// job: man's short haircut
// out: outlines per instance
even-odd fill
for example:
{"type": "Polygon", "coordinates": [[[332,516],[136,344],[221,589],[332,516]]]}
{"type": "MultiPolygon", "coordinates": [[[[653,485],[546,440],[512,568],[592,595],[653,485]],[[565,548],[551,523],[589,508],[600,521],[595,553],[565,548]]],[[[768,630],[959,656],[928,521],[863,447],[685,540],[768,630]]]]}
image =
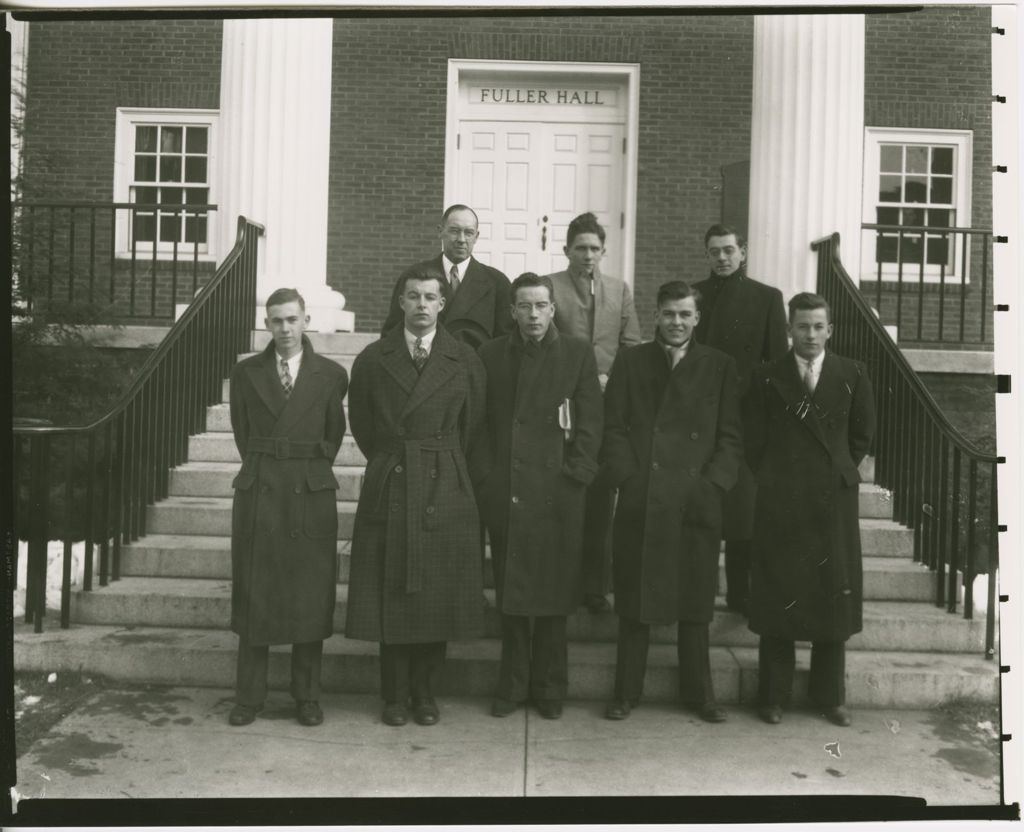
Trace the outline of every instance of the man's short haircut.
{"type": "Polygon", "coordinates": [[[738,245],[741,249],[746,246],[746,240],[734,227],[723,224],[714,224],[708,228],[704,236],[704,244],[707,249],[708,241],[713,237],[724,237],[730,235],[734,235],[738,245]]]}
{"type": "Polygon", "coordinates": [[[401,293],[403,296],[408,289],[408,285],[411,281],[420,282],[424,282],[433,280],[437,281],[440,294],[447,299],[448,293],[448,284],[440,270],[429,266],[417,266],[410,269],[403,274],[401,280],[402,280],[401,293]]]}
{"type": "Polygon", "coordinates": [[[548,292],[549,302],[553,302],[554,298],[553,293],[553,285],[551,279],[547,276],[539,276],[535,273],[531,272],[527,272],[522,274],[513,281],[511,285],[511,295],[513,306],[517,301],[517,291],[521,288],[544,287],[548,292]]]}
{"type": "Polygon", "coordinates": [[[700,291],[684,281],[676,279],[662,284],[658,290],[656,300],[656,308],[660,310],[661,306],[670,301],[686,299],[692,297],[699,310],[702,298],[700,291]]]}
{"type": "Polygon", "coordinates": [[[304,299],[296,289],[292,288],[280,288],[271,293],[266,302],[265,307],[268,312],[271,306],[280,305],[296,301],[305,313],[305,304],[304,299]]]}
{"type": "Polygon", "coordinates": [[[830,306],[823,296],[808,292],[802,292],[793,296],[788,302],[789,312],[789,321],[792,322],[795,312],[799,311],[821,309],[825,310],[828,322],[832,323],[832,314],[830,306]]]}
{"type": "Polygon", "coordinates": [[[581,234],[592,233],[597,235],[603,246],[606,239],[606,233],[604,228],[600,224],[595,214],[591,212],[587,212],[574,218],[570,223],[567,230],[566,239],[566,246],[571,248],[575,238],[581,234]]]}
{"type": "Polygon", "coordinates": [[[453,213],[461,211],[468,211],[473,215],[475,223],[479,226],[479,219],[475,211],[469,206],[462,204],[455,204],[448,207],[444,212],[441,219],[441,224],[443,227],[453,213]]]}

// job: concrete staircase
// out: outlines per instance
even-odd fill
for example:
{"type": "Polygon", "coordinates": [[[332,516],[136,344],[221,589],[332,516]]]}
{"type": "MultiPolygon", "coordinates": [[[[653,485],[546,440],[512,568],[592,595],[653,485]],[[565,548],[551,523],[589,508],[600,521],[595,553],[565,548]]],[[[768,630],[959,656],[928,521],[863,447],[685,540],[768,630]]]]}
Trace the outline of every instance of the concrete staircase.
{"type": "MultiPolygon", "coordinates": [[[[72,595],[72,630],[51,629],[40,635],[19,631],[15,643],[15,666],[24,670],[85,670],[131,681],[233,687],[237,638],[229,630],[231,481],[239,466],[226,403],[209,408],[206,433],[190,438],[188,463],[171,472],[170,497],[147,510],[147,536],[122,549],[122,579],[105,587],[72,595]]],[[[998,701],[998,666],[983,657],[985,618],[968,621],[933,606],[935,575],[912,560],[912,533],[891,520],[889,494],[868,481],[861,488],[860,502],[865,579],[864,630],[848,642],[847,696],[854,707],[929,707],[954,699],[998,701]]],[[[324,688],[344,692],[378,691],[377,645],[348,640],[343,635],[352,528],[365,459],[348,436],[334,465],[339,482],[339,581],[334,636],[326,642],[323,672],[324,688]]],[[[612,613],[595,615],[582,610],[570,618],[570,697],[602,700],[611,694],[614,673],[616,618],[612,613]]],[[[717,694],[723,703],[752,702],[757,684],[757,639],[740,616],[727,610],[720,597],[712,627],[712,666],[717,694]]],[[[498,675],[498,621],[490,585],[486,591],[491,601],[485,639],[450,644],[440,692],[489,696],[498,675]]],[[[645,695],[650,700],[672,700],[676,686],[674,626],[654,629],[645,695]]],[[[316,349],[350,368],[354,356],[376,336],[355,334],[312,335],[316,349]]],[[[288,689],[287,647],[272,649],[271,687],[288,689]]],[[[797,703],[805,698],[809,648],[798,651],[797,703]]],[[[267,333],[255,333],[254,348],[266,346],[267,333]]],[[[871,464],[863,469],[870,481],[871,464]]]]}

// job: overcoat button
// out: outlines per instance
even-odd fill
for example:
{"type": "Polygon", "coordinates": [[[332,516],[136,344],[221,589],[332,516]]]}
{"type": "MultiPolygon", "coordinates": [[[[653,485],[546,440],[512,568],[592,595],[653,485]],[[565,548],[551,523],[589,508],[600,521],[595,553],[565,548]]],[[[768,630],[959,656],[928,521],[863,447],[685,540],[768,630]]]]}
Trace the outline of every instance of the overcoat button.
{"type": "Polygon", "coordinates": [[[653,461],[651,466],[653,470],[659,470],[659,463],[655,461],[654,463],[653,461]]]}
{"type": "Polygon", "coordinates": [[[404,470],[403,466],[399,464],[395,466],[394,471],[396,473],[401,474],[404,470]]]}
{"type": "Polygon", "coordinates": [[[439,432],[435,434],[435,439],[439,440],[442,438],[442,434],[439,432]]]}
{"type": "Polygon", "coordinates": [[[690,435],[691,440],[697,440],[699,435],[698,432],[692,432],[690,435]]]}
{"type": "Polygon", "coordinates": [[[298,530],[294,530],[290,532],[290,537],[294,539],[294,538],[298,538],[299,534],[298,530]]]}
{"type": "Polygon", "coordinates": [[[435,513],[435,507],[433,506],[427,506],[426,509],[426,514],[431,515],[435,513]]]}
{"type": "Polygon", "coordinates": [[[404,436],[406,432],[404,428],[400,427],[399,427],[396,432],[398,436],[404,436]]]}
{"type": "Polygon", "coordinates": [[[545,462],[545,466],[550,469],[554,467],[554,461],[549,459],[545,462]]]}
{"type": "Polygon", "coordinates": [[[396,512],[399,510],[399,506],[396,502],[391,505],[391,510],[392,512],[396,512]]]}
{"type": "Polygon", "coordinates": [[[437,478],[438,474],[438,473],[437,469],[431,469],[430,473],[430,477],[433,478],[437,478]]]}
{"type": "Polygon", "coordinates": [[[546,505],[550,506],[553,505],[553,498],[549,497],[545,499],[546,505]]]}
{"type": "Polygon", "coordinates": [[[301,494],[303,489],[299,486],[295,486],[293,490],[295,494],[301,494]]]}
{"type": "Polygon", "coordinates": [[[512,499],[512,503],[518,503],[519,499],[518,496],[512,496],[511,501],[512,499]]]}
{"type": "Polygon", "coordinates": [[[691,477],[696,477],[697,475],[697,469],[695,468],[690,468],[688,472],[691,477]]]}

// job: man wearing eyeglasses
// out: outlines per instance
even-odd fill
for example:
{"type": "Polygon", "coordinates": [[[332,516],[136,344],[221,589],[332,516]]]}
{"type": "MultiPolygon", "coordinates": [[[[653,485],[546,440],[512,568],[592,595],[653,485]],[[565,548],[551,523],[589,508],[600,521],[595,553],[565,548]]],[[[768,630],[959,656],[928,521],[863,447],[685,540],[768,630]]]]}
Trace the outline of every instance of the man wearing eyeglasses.
{"type": "Polygon", "coordinates": [[[566,618],[581,601],[580,568],[586,486],[596,476],[602,426],[602,398],[593,351],[588,341],[561,334],[553,324],[555,309],[551,279],[526,272],[512,284],[512,316],[517,326],[509,335],[490,341],[479,350],[487,374],[486,422],[489,439],[489,472],[478,490],[478,498],[490,535],[502,632],[501,669],[491,713],[498,718],[512,714],[520,703],[530,698],[543,718],[559,719],[568,686],[566,618]]]}
{"type": "Polygon", "coordinates": [[[403,316],[399,302],[405,279],[410,272],[427,270],[441,281],[446,303],[439,320],[452,335],[475,348],[490,339],[508,332],[512,327],[508,312],[510,301],[508,278],[501,272],[476,260],[471,254],[479,238],[479,225],[477,215],[468,205],[455,204],[445,210],[438,228],[442,251],[440,255],[410,268],[397,281],[393,291],[388,315],[382,327],[382,335],[403,324],[403,316]]]}

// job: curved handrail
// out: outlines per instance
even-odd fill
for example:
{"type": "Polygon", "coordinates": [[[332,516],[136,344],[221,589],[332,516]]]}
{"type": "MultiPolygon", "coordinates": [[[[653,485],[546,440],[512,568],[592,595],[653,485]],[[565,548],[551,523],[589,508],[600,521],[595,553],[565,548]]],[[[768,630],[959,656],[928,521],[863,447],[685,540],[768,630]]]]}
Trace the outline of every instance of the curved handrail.
{"type": "Polygon", "coordinates": [[[849,276],[839,257],[840,234],[834,231],[832,234],[814,241],[810,245],[812,250],[817,252],[827,244],[831,246],[831,265],[847,290],[851,300],[879,338],[887,354],[895,363],[920,400],[924,403],[930,417],[936,421],[949,440],[953,442],[966,454],[976,459],[979,463],[994,464],[997,460],[997,455],[985,453],[966,437],[948,418],[907,360],[902,351],[893,341],[873,309],[864,298],[858,287],[849,276]]]}
{"type": "Polygon", "coordinates": [[[165,356],[177,342],[191,319],[199,314],[206,296],[213,292],[223,277],[243,254],[250,228],[261,237],[265,232],[265,226],[239,215],[235,245],[219,266],[217,272],[198,293],[183,314],[172,326],[157,348],[153,351],[133,378],[131,385],[125,390],[107,413],[89,425],[79,426],[14,426],[13,433],[19,436],[84,434],[101,427],[121,414],[131,403],[139,391],[160,364],[165,356]]]}

